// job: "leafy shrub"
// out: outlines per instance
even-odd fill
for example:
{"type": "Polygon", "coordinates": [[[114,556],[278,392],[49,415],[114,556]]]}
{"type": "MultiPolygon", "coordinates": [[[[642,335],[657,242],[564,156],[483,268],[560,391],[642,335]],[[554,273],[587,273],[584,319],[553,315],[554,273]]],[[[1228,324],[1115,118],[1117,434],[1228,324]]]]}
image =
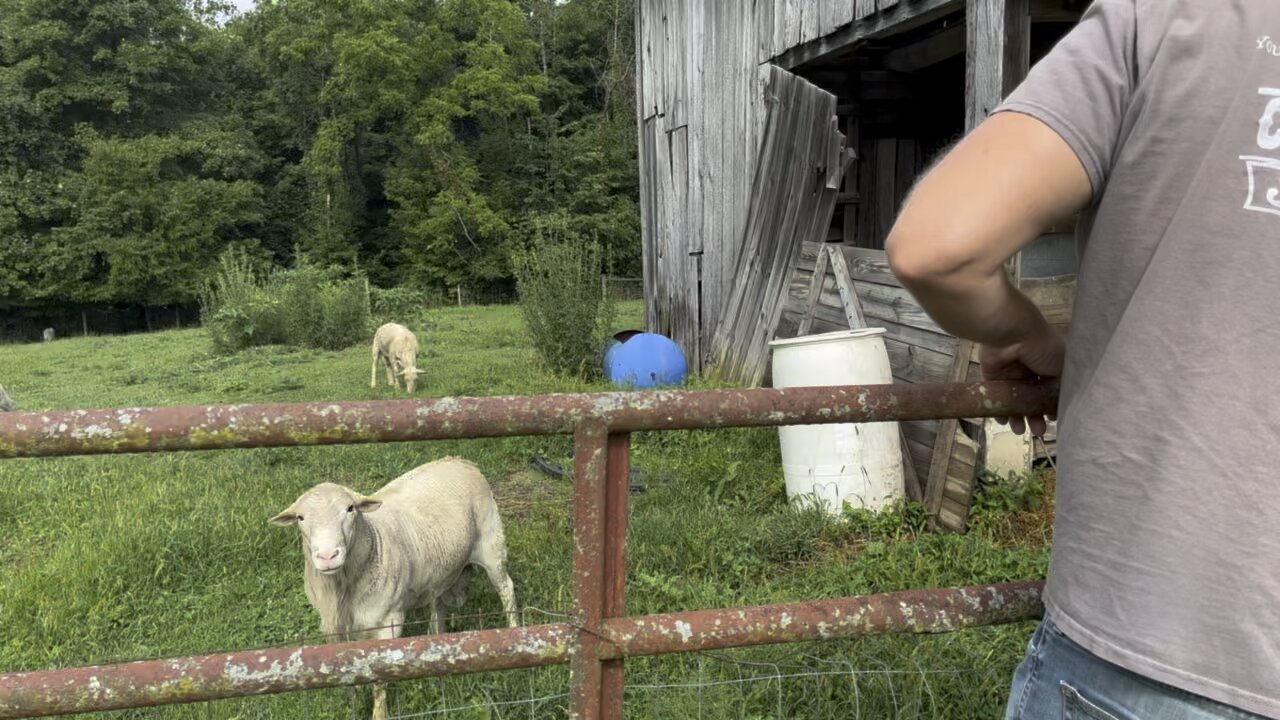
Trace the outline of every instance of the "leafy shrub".
{"type": "Polygon", "coordinates": [[[979,473],[971,513],[976,515],[987,514],[1002,514],[1038,510],[1045,500],[1046,490],[1041,472],[1021,473],[1010,472],[1002,477],[996,473],[985,470],[979,473]]]}
{"type": "Polygon", "coordinates": [[[302,258],[295,268],[277,271],[274,277],[281,315],[287,344],[320,349],[337,350],[367,340],[372,322],[365,280],[359,275],[346,276],[339,270],[317,266],[302,258]]]}
{"type": "Polygon", "coordinates": [[[873,539],[901,541],[916,538],[925,532],[928,522],[928,513],[923,504],[905,497],[900,497],[879,510],[874,511],[845,504],[842,515],[847,519],[849,529],[856,534],[873,539]]]}
{"type": "Polygon", "coordinates": [[[548,238],[543,228],[537,228],[534,239],[528,247],[514,250],[511,257],[522,313],[536,351],[547,368],[552,372],[588,378],[600,374],[602,354],[615,311],[615,305],[601,288],[602,254],[599,244],[564,231],[560,238],[548,238]]]}
{"type": "Polygon", "coordinates": [[[428,294],[417,288],[397,287],[388,289],[371,288],[370,297],[372,313],[378,324],[392,321],[408,324],[412,323],[412,319],[420,315],[428,303],[428,294]]]}
{"type": "Polygon", "coordinates": [[[273,344],[284,344],[330,350],[341,349],[366,340],[371,329],[371,317],[365,279],[358,275],[346,275],[338,269],[318,267],[301,256],[296,267],[263,274],[243,251],[233,250],[223,255],[218,275],[200,293],[202,321],[210,333],[215,352],[222,354],[234,353],[249,347],[273,344]]]}
{"type": "Polygon", "coordinates": [[[284,342],[283,329],[280,322],[277,299],[272,296],[269,279],[243,249],[233,247],[222,255],[218,272],[213,279],[202,288],[199,297],[202,323],[210,333],[214,351],[220,354],[230,354],[255,345],[274,344],[284,342]]]}
{"type": "Polygon", "coordinates": [[[969,528],[980,533],[993,534],[1003,524],[1009,523],[1009,519],[1020,512],[1033,512],[1042,508],[1047,496],[1043,471],[1034,470],[1029,473],[1011,473],[1002,476],[987,469],[978,473],[978,486],[974,488],[973,501],[969,511],[969,528]]]}

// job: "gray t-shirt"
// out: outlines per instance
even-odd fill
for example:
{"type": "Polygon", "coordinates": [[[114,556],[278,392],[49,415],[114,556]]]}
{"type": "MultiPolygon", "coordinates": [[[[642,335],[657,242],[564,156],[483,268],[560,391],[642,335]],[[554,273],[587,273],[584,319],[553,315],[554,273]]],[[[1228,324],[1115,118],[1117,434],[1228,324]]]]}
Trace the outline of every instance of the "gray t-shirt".
{"type": "Polygon", "coordinates": [[[1081,264],[1059,409],[1057,514],[1046,598],[1050,614],[1068,636],[1101,657],[1174,686],[1261,714],[1280,718],[1280,239],[1280,3],[1276,0],[1098,0],[997,111],[1026,112],[1051,126],[1075,151],[1091,179],[1095,198],[1078,225],[1081,264]]]}

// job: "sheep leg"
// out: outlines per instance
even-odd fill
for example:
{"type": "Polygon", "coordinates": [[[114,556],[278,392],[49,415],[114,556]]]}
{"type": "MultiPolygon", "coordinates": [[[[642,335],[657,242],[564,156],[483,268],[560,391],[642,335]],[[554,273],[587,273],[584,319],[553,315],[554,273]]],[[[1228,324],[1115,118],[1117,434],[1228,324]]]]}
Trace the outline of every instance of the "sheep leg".
{"type": "MultiPolygon", "coordinates": [[[[377,631],[377,639],[392,639],[400,637],[403,629],[404,613],[400,612],[391,612],[386,615],[377,631]]],[[[373,683],[373,703],[372,720],[387,720],[386,683],[373,683]]]]}
{"type": "Polygon", "coordinates": [[[376,388],[376,379],[378,362],[380,356],[375,346],[372,357],[371,378],[370,388],[376,388]]]}
{"type": "Polygon", "coordinates": [[[489,579],[499,594],[504,610],[507,616],[509,627],[516,627],[520,624],[519,611],[516,602],[513,582],[506,570],[505,560],[496,562],[481,562],[489,579]]]}
{"type": "Polygon", "coordinates": [[[507,615],[509,627],[517,627],[520,623],[519,611],[516,601],[513,582],[508,573],[507,552],[504,533],[496,504],[491,503],[486,517],[482,523],[482,537],[473,550],[470,562],[480,566],[484,569],[490,581],[500,596],[504,610],[507,615]]]}
{"type": "Polygon", "coordinates": [[[399,390],[399,385],[398,380],[394,371],[394,363],[390,358],[386,358],[386,373],[388,384],[399,390]]]}
{"type": "Polygon", "coordinates": [[[431,634],[439,634],[441,631],[441,618],[439,610],[439,604],[438,599],[433,599],[430,603],[430,621],[429,628],[431,634]]]}

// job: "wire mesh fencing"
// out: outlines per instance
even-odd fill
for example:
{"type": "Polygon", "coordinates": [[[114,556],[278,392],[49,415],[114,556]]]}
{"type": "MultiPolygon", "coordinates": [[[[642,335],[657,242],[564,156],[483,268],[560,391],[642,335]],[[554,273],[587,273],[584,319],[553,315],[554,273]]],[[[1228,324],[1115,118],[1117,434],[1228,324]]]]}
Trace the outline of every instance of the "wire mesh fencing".
{"type": "MultiPolygon", "coordinates": [[[[519,295],[513,287],[475,287],[463,285],[441,288],[423,291],[424,304],[428,308],[499,305],[511,305],[519,302],[519,295]]],[[[644,278],[601,275],[601,291],[614,300],[619,302],[644,300],[644,278]]]]}
{"type": "MultiPolygon", "coordinates": [[[[999,715],[1032,623],[1022,623],[934,635],[902,635],[630,658],[626,662],[626,717],[639,719],[738,720],[828,719],[903,720],[987,718],[999,715]]],[[[569,716],[569,666],[558,666],[431,678],[391,683],[388,688],[388,719],[547,720],[569,716]]],[[[283,717],[303,717],[313,720],[363,720],[371,716],[372,694],[368,685],[104,714],[93,717],[256,720],[283,717]]],[[[500,626],[506,622],[503,612],[457,612],[448,616],[444,632],[500,626]]],[[[571,622],[569,609],[521,608],[523,624],[571,622]]],[[[429,618],[416,616],[402,626],[405,636],[430,633],[429,618]]],[[[279,640],[310,644],[330,639],[319,633],[307,632],[279,640]]]]}
{"type": "MultiPolygon", "coordinates": [[[[625,695],[627,719],[770,720],[814,719],[919,720],[938,718],[989,718],[1000,714],[1020,648],[1031,628],[1027,625],[966,630],[953,636],[889,637],[817,644],[789,645],[628,659],[625,695]],[[997,656],[989,654],[993,638],[1011,649],[997,656]]],[[[550,668],[399,683],[389,689],[390,718],[484,718],[488,720],[540,720],[566,717],[568,712],[567,667],[550,668]]]]}

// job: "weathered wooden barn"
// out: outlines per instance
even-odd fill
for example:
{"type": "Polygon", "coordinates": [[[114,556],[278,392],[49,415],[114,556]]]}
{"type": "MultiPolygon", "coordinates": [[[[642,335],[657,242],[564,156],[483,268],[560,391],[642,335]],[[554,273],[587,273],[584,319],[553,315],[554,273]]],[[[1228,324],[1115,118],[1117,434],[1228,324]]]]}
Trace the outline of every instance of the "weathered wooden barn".
{"type": "MultiPolygon", "coordinates": [[[[884,327],[895,379],[906,383],[976,377],[974,348],[938,329],[894,279],[880,250],[900,204],[915,180],[938,153],[979,122],[1079,18],[1086,0],[637,0],[637,103],[640,138],[642,227],[648,327],[676,339],[693,367],[749,385],[768,381],[768,340],[848,328],[851,321],[884,327]]],[[[919,481],[915,489],[951,526],[963,526],[976,467],[983,461],[983,423],[947,422],[904,424],[904,445],[919,481]]],[[[1073,228],[1066,225],[1047,234],[1022,253],[1011,271],[1057,323],[1068,323],[1075,267],[1073,228]]]]}

